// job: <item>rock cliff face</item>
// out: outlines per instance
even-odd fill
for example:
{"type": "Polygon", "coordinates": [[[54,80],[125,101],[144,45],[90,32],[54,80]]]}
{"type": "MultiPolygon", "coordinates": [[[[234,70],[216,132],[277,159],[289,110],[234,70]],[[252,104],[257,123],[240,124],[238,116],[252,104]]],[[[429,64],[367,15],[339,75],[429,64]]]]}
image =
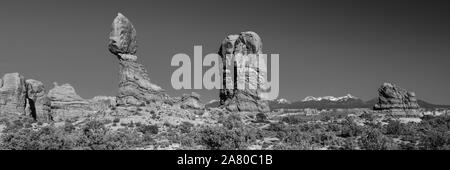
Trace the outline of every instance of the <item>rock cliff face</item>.
{"type": "Polygon", "coordinates": [[[117,97],[117,105],[121,106],[134,105],[145,105],[155,101],[167,98],[167,96],[162,88],[154,84],[152,84],[145,68],[142,64],[137,63],[137,56],[134,55],[137,52],[136,31],[133,25],[126,17],[119,13],[112,25],[112,30],[110,34],[108,47],[110,52],[119,58],[120,68],[120,74],[119,93],[117,97]]]}
{"type": "Polygon", "coordinates": [[[2,79],[2,85],[0,88],[0,111],[4,114],[16,114],[21,115],[25,114],[26,100],[26,96],[27,92],[26,91],[25,80],[23,76],[22,76],[18,73],[8,73],[10,74],[5,74],[2,79]]]}
{"type": "Polygon", "coordinates": [[[78,95],[73,87],[69,84],[58,85],[57,83],[54,83],[54,88],[49,91],[48,95],[47,95],[50,101],[52,120],[57,121],[63,121],[73,119],[80,117],[86,116],[92,113],[92,110],[90,109],[89,102],[78,95]]]}
{"type": "Polygon", "coordinates": [[[36,120],[41,121],[48,121],[51,119],[49,113],[49,103],[46,94],[45,88],[42,82],[35,80],[30,79],[26,81],[23,76],[18,73],[9,73],[4,75],[0,82],[0,115],[5,116],[30,116],[36,120]]]}
{"type": "Polygon", "coordinates": [[[45,88],[43,83],[39,81],[31,79],[29,79],[25,81],[27,90],[27,95],[26,93],[27,98],[26,103],[26,111],[27,115],[30,115],[35,119],[42,122],[49,121],[53,118],[52,117],[50,113],[50,101],[46,93],[45,88]]]}
{"type": "Polygon", "coordinates": [[[401,109],[405,110],[412,109],[417,109],[420,107],[417,102],[416,96],[414,92],[409,92],[393,84],[389,83],[384,83],[379,89],[379,95],[378,102],[374,107],[375,110],[384,110],[401,109]]]}
{"type": "Polygon", "coordinates": [[[79,102],[86,101],[78,95],[73,87],[69,84],[57,85],[59,84],[55,82],[54,84],[54,88],[49,91],[48,96],[51,100],[53,102],[79,102]]]}
{"type": "Polygon", "coordinates": [[[265,112],[270,110],[268,103],[261,98],[262,87],[265,87],[266,83],[264,76],[267,72],[266,67],[260,67],[259,62],[259,57],[262,53],[262,42],[260,37],[254,32],[244,32],[238,35],[230,35],[224,39],[219,50],[219,55],[221,56],[223,65],[223,75],[222,88],[220,92],[220,101],[221,105],[231,111],[250,111],[265,112]]]}

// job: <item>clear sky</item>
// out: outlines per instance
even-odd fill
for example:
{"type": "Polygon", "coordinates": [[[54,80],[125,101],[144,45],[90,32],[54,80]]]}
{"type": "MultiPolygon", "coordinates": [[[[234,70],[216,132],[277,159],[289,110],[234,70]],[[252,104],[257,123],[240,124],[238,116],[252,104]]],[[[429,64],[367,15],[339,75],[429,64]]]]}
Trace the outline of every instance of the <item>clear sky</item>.
{"type": "MultiPolygon", "coordinates": [[[[118,61],[107,49],[108,36],[113,19],[119,11],[129,18],[137,29],[139,46],[138,53],[140,63],[146,65],[152,81],[165,89],[172,97],[192,92],[189,90],[177,91],[172,88],[170,81],[172,73],[177,68],[170,66],[172,56],[178,53],[187,53],[193,58],[194,45],[202,45],[204,55],[217,52],[221,41],[229,34],[251,30],[257,32],[261,37],[264,45],[263,50],[266,54],[280,53],[280,97],[298,101],[308,96],[342,96],[348,93],[366,100],[376,97],[379,86],[385,82],[392,82],[411,91],[415,91],[418,98],[437,104],[450,104],[450,68],[450,6],[443,1],[330,1],[319,0],[313,1],[253,1],[185,0],[144,0],[140,1],[134,0],[121,1],[113,0],[78,1],[60,0],[3,0],[0,6],[0,74],[19,72],[26,77],[43,81],[49,90],[54,82],[72,84],[82,98],[91,98],[98,95],[116,96],[118,90],[119,68],[118,61]]],[[[205,102],[218,97],[218,91],[195,91],[202,95],[205,102]]]]}

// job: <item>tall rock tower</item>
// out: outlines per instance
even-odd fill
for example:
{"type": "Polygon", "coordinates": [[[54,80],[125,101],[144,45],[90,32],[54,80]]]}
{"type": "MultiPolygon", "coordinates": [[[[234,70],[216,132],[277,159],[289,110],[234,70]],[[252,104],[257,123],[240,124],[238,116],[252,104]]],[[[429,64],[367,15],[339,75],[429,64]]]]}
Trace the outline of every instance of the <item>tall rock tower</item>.
{"type": "Polygon", "coordinates": [[[267,72],[265,64],[261,68],[259,57],[262,53],[262,41],[258,34],[254,32],[244,32],[238,35],[230,35],[224,39],[218,52],[221,57],[223,65],[223,75],[222,88],[220,91],[220,102],[221,106],[226,108],[231,111],[248,111],[265,112],[270,111],[268,103],[261,98],[262,87],[264,87],[266,83],[264,76],[267,72]]]}
{"type": "Polygon", "coordinates": [[[108,47],[110,52],[116,56],[119,59],[120,67],[119,75],[120,73],[119,93],[117,97],[117,105],[125,106],[130,105],[144,105],[159,100],[165,99],[167,96],[162,88],[154,84],[152,84],[145,68],[142,64],[137,63],[137,56],[135,55],[137,51],[136,31],[132,23],[123,15],[119,13],[112,23],[111,34],[110,32],[108,47]]]}

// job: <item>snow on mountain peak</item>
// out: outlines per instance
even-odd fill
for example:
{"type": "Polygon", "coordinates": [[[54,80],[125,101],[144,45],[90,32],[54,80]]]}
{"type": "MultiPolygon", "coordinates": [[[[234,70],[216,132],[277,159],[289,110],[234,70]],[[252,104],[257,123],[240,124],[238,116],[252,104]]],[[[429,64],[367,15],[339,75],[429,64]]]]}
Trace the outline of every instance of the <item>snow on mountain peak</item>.
{"type": "Polygon", "coordinates": [[[280,104],[290,104],[291,102],[286,99],[282,98],[281,99],[277,99],[276,102],[280,104]]]}
{"type": "Polygon", "coordinates": [[[303,101],[302,99],[303,102],[310,101],[320,101],[324,100],[335,101],[345,101],[349,99],[358,99],[358,98],[350,94],[345,95],[347,96],[337,97],[332,96],[316,97],[310,96],[306,97],[303,101]]]}

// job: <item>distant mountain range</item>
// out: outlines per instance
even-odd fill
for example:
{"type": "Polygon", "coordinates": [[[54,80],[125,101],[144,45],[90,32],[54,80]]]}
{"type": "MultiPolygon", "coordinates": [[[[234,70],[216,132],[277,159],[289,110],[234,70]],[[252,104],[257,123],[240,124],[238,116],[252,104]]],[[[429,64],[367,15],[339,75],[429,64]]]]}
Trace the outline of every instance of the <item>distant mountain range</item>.
{"type": "MultiPolygon", "coordinates": [[[[327,96],[321,97],[317,97],[309,96],[304,99],[299,101],[291,102],[283,98],[269,101],[270,109],[280,109],[282,108],[287,109],[303,109],[307,108],[320,109],[336,109],[340,108],[344,109],[359,108],[372,108],[378,102],[378,98],[375,98],[368,101],[364,101],[361,99],[350,94],[341,97],[327,96]]],[[[421,108],[429,109],[433,109],[440,108],[450,109],[450,105],[440,105],[432,104],[422,100],[418,100],[418,104],[419,104],[421,108]]],[[[213,100],[206,104],[206,107],[219,107],[219,101],[213,100]]]]}

